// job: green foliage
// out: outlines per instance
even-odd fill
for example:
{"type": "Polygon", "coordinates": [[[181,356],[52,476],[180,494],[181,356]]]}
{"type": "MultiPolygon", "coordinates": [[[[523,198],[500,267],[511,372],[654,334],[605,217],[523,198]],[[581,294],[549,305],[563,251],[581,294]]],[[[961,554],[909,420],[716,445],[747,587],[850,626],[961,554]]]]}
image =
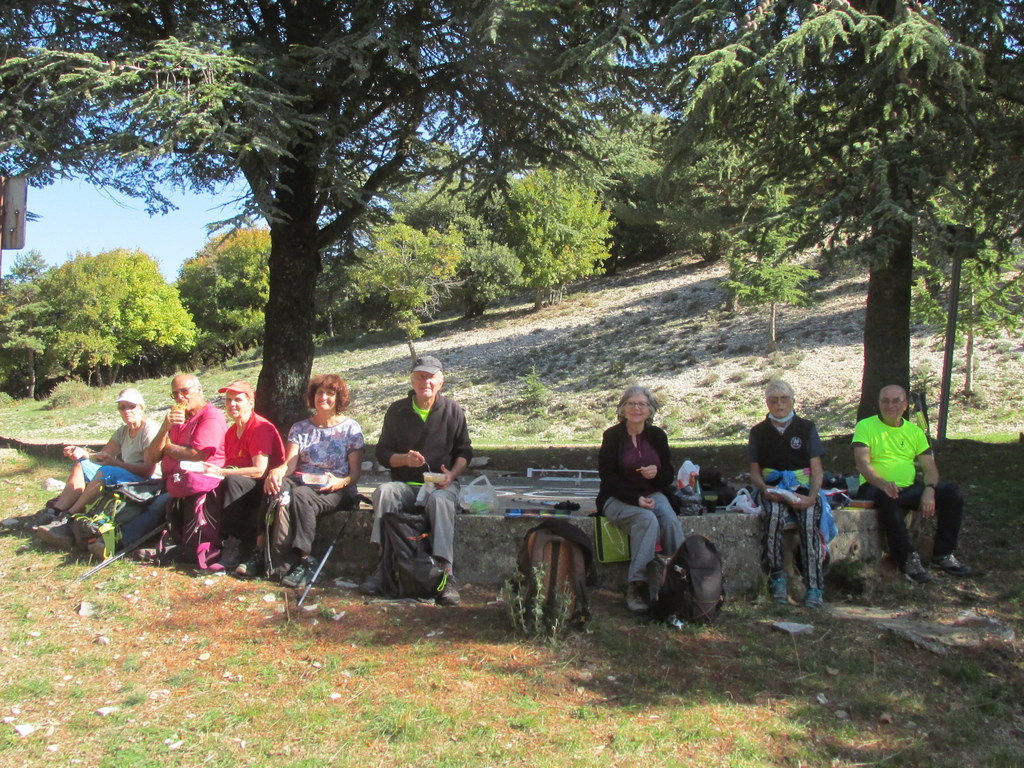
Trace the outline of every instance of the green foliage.
{"type": "Polygon", "coordinates": [[[454,295],[460,302],[466,317],[482,316],[488,306],[507,295],[521,284],[522,264],[508,247],[496,241],[494,230],[486,221],[497,216],[493,206],[482,206],[479,197],[466,190],[456,190],[444,185],[436,189],[417,191],[403,196],[398,208],[409,225],[421,230],[432,228],[441,231],[451,228],[457,229],[463,237],[465,249],[456,274],[458,280],[454,288],[454,295]],[[470,213],[471,209],[484,208],[480,213],[470,213]]]}
{"type": "Polygon", "coordinates": [[[729,259],[730,269],[730,279],[723,281],[723,286],[734,293],[741,302],[750,306],[761,306],[767,304],[791,304],[799,306],[808,306],[811,302],[811,298],[804,289],[805,283],[819,275],[815,269],[779,259],[735,256],[729,259]]]}
{"type": "Polygon", "coordinates": [[[47,403],[47,409],[56,410],[70,408],[75,408],[94,403],[98,400],[97,390],[78,380],[69,380],[59,383],[53,390],[47,403]]]}
{"type": "Polygon", "coordinates": [[[183,264],[176,284],[183,304],[191,314],[200,332],[198,346],[204,353],[220,349],[219,359],[259,344],[263,330],[263,312],[270,294],[267,270],[271,241],[269,229],[239,229],[213,239],[193,258],[183,264]]]}
{"type": "MultiPolygon", "coordinates": [[[[556,641],[568,630],[572,596],[565,591],[560,592],[556,597],[552,607],[548,610],[544,599],[534,599],[528,604],[526,599],[527,587],[522,576],[517,575],[503,583],[500,594],[504,610],[505,617],[513,632],[532,640],[551,643],[556,641]]],[[[542,563],[533,568],[533,594],[544,596],[544,579],[546,569],[542,563]]]]}
{"type": "Polygon", "coordinates": [[[96,255],[82,254],[47,273],[40,281],[41,297],[50,305],[49,324],[53,329],[47,355],[55,369],[79,374],[88,379],[123,365],[154,363],[190,350],[195,340],[195,326],[179,299],[177,291],[163,279],[154,260],[143,252],[118,249],[96,255]]]}
{"type": "Polygon", "coordinates": [[[393,312],[393,322],[410,342],[422,336],[421,319],[430,317],[450,291],[456,279],[456,271],[464,246],[461,234],[452,227],[443,233],[433,229],[422,232],[400,221],[376,228],[373,234],[373,242],[361,255],[361,262],[351,272],[351,278],[364,298],[377,296],[386,300],[393,312]]]}
{"type": "Polygon", "coordinates": [[[28,251],[18,255],[6,279],[0,283],[0,357],[5,387],[19,390],[29,397],[34,397],[41,357],[46,348],[52,329],[47,323],[50,310],[49,304],[41,298],[39,281],[48,269],[37,251],[28,251]]]}
{"type": "Polygon", "coordinates": [[[513,181],[509,194],[509,211],[506,226],[508,242],[523,264],[523,281],[535,291],[536,306],[558,298],[563,287],[570,281],[602,272],[601,263],[611,255],[608,249],[611,227],[610,215],[593,191],[580,186],[564,173],[538,170],[513,181]]]}
{"type": "Polygon", "coordinates": [[[531,371],[522,377],[524,401],[525,406],[530,410],[546,412],[551,396],[551,391],[543,382],[540,378],[537,372],[536,366],[531,366],[531,371]]]}

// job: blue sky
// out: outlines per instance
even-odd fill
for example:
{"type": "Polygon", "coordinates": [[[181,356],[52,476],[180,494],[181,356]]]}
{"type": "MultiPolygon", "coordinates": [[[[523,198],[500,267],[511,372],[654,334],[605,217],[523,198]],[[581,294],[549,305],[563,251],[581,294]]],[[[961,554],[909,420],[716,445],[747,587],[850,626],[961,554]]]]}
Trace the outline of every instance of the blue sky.
{"type": "MultiPolygon", "coordinates": [[[[169,282],[176,281],[181,264],[203,247],[207,240],[206,224],[228,218],[238,211],[231,203],[239,194],[226,191],[218,195],[176,194],[171,197],[178,210],[162,216],[149,216],[142,201],[122,197],[77,181],[64,181],[42,188],[28,187],[27,210],[40,218],[27,224],[25,250],[37,250],[50,265],[59,265],[78,252],[96,253],[117,248],[139,248],[157,260],[162,273],[169,282]]],[[[3,251],[3,272],[7,271],[20,251],[3,251]]]]}

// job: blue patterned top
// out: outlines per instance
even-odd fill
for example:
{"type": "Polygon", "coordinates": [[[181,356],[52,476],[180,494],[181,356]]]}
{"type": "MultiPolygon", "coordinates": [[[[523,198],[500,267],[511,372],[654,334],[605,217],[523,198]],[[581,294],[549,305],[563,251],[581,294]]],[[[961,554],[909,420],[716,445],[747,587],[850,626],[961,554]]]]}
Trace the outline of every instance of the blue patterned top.
{"type": "Polygon", "coordinates": [[[338,477],[347,477],[350,473],[348,458],[350,452],[364,449],[364,438],[360,425],[352,419],[347,417],[336,425],[329,427],[318,427],[307,419],[293,425],[289,431],[288,442],[297,445],[299,450],[296,467],[296,472],[309,473],[322,473],[329,472],[338,477]]]}

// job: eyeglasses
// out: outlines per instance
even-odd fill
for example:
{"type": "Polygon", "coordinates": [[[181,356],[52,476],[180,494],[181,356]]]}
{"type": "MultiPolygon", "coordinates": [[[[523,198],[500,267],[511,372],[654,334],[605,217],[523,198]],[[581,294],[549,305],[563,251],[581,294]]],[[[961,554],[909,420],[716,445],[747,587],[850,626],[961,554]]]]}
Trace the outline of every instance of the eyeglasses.
{"type": "Polygon", "coordinates": [[[783,396],[776,396],[768,397],[767,400],[770,403],[783,403],[788,402],[792,399],[788,396],[783,396]]]}
{"type": "Polygon", "coordinates": [[[906,402],[905,398],[899,397],[901,398],[890,399],[884,398],[880,399],[880,405],[898,405],[902,404],[906,402]]]}
{"type": "Polygon", "coordinates": [[[171,391],[172,396],[185,396],[189,394],[195,387],[195,385],[191,385],[185,388],[173,389],[171,391]]]}
{"type": "Polygon", "coordinates": [[[117,407],[119,411],[129,411],[133,410],[138,407],[138,404],[126,403],[118,403],[117,407]]]}
{"type": "Polygon", "coordinates": [[[630,401],[625,403],[625,407],[630,408],[637,408],[646,409],[650,407],[650,404],[647,402],[640,402],[630,401]]]}

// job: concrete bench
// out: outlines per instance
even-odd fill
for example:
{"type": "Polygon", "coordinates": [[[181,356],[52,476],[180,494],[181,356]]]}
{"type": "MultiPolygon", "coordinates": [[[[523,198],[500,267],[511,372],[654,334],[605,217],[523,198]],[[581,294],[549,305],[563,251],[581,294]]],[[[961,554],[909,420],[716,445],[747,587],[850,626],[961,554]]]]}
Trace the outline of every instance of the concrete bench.
{"type": "MultiPolygon", "coordinates": [[[[462,514],[456,520],[455,567],[460,583],[498,587],[515,572],[517,554],[525,533],[541,520],[535,517],[507,518],[502,514],[462,514]]],[[[760,562],[761,518],[740,513],[718,512],[701,516],[681,518],[685,534],[701,533],[713,541],[723,558],[727,594],[752,593],[762,588],[765,578],[760,562]]],[[[378,554],[369,541],[373,513],[368,510],[354,513],[343,512],[321,519],[313,553],[318,559],[334,539],[340,527],[348,521],[345,531],[324,571],[326,576],[339,577],[358,582],[371,573],[376,564],[378,554]]],[[[509,505],[528,506],[523,497],[541,500],[576,500],[582,508],[566,518],[592,536],[594,531],[593,504],[596,488],[583,486],[567,487],[563,480],[548,484],[542,479],[502,478],[493,481],[500,492],[507,495],[499,498],[499,506],[507,509],[509,505]]],[[[874,561],[880,558],[882,538],[874,510],[841,509],[834,512],[839,534],[830,545],[833,562],[846,559],[874,561]]],[[[597,563],[599,586],[612,589],[625,588],[628,563],[597,563]]],[[[373,486],[361,484],[360,491],[368,496],[372,494],[373,486]]]]}

